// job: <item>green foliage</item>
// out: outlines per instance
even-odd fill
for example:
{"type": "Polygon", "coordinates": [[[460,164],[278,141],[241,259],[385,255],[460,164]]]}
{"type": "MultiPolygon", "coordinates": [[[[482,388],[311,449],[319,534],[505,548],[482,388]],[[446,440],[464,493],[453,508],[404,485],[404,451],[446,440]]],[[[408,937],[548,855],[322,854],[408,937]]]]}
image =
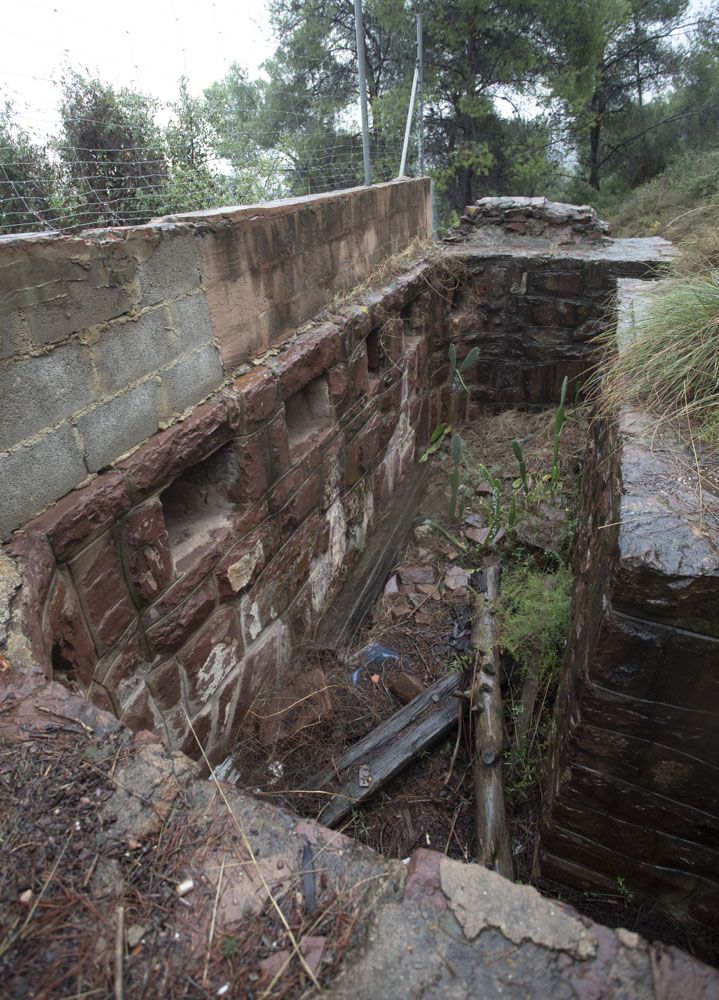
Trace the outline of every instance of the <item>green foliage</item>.
{"type": "Polygon", "coordinates": [[[11,233],[45,228],[53,220],[57,207],[59,178],[57,168],[51,161],[46,148],[35,143],[30,136],[18,123],[14,106],[8,101],[0,109],[0,232],[11,233]]]}
{"type": "Polygon", "coordinates": [[[434,454],[442,447],[445,437],[452,434],[452,429],[450,425],[446,423],[441,423],[436,427],[431,436],[428,447],[419,459],[420,464],[426,462],[430,456],[434,454]]]}
{"type": "Polygon", "coordinates": [[[223,942],[222,949],[222,953],[225,958],[230,958],[234,956],[238,953],[240,945],[238,940],[233,937],[227,937],[223,942]]]}
{"type": "Polygon", "coordinates": [[[541,571],[528,561],[510,567],[503,573],[500,595],[497,608],[500,645],[503,651],[510,654],[525,676],[532,676],[540,683],[556,676],[561,660],[570,619],[572,577],[570,569],[563,566],[551,574],[541,571]]]}

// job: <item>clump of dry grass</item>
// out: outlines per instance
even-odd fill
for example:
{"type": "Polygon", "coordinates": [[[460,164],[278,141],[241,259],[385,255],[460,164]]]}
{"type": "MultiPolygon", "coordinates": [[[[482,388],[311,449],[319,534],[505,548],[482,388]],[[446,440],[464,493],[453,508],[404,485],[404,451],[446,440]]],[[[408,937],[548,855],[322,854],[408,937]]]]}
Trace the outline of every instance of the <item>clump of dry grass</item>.
{"type": "Polygon", "coordinates": [[[596,381],[604,411],[614,411],[622,403],[639,404],[662,420],[687,419],[699,436],[713,443],[719,443],[719,237],[714,230],[699,230],[680,253],[669,275],[648,290],[641,309],[632,324],[631,337],[617,350],[614,330],[599,339],[604,353],[596,381]]]}

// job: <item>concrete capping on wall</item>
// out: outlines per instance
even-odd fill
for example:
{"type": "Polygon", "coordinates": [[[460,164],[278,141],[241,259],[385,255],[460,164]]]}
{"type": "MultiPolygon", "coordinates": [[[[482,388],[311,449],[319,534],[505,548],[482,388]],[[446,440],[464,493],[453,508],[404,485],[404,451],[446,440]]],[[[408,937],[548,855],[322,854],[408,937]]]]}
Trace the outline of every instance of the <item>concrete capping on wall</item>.
{"type": "Polygon", "coordinates": [[[0,428],[0,477],[5,487],[0,519],[1,538],[163,428],[218,389],[239,362],[252,358],[286,339],[337,295],[362,281],[389,256],[430,232],[429,180],[403,181],[257,206],[224,209],[157,220],[143,226],[87,231],[78,236],[31,235],[0,240],[0,397],[4,402],[0,428]]]}

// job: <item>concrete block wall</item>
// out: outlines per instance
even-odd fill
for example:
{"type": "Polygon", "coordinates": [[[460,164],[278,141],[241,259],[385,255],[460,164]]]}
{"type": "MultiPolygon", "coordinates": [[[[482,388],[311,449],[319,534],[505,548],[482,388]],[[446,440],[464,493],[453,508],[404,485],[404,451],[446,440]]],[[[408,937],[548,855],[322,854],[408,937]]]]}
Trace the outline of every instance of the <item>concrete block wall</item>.
{"type": "Polygon", "coordinates": [[[0,427],[0,476],[6,487],[0,517],[0,538],[101,470],[217,390],[236,364],[287,338],[339,292],[362,280],[389,255],[428,233],[428,181],[406,181],[266,206],[224,210],[116,230],[90,231],[78,237],[22,237],[0,240],[0,397],[4,402],[0,427]]]}

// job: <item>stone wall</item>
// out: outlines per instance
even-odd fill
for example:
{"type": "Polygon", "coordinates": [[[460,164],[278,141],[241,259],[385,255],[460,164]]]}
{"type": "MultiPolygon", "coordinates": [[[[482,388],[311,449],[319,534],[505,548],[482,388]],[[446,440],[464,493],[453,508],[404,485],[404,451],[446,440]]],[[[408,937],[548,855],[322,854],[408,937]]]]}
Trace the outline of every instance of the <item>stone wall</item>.
{"type": "Polygon", "coordinates": [[[0,538],[164,427],[215,391],[237,364],[286,339],[338,293],[361,282],[392,253],[429,234],[429,181],[398,182],[263,206],[193,214],[138,227],[86,232],[77,237],[30,236],[0,240],[0,395],[4,401],[0,437],[0,476],[4,484],[0,538]]]}
{"type": "Polygon", "coordinates": [[[716,706],[719,698],[719,557],[719,498],[697,491],[695,457],[688,446],[643,413],[626,409],[617,422],[595,421],[588,448],[574,557],[575,581],[573,617],[556,707],[552,753],[546,783],[538,871],[545,878],[586,889],[617,891],[619,884],[636,897],[647,897],[674,917],[716,926],[719,891],[719,732],[716,706]]]}
{"type": "Polygon", "coordinates": [[[280,684],[292,669],[292,649],[307,635],[336,592],[398,485],[412,474],[417,453],[443,408],[440,385],[446,378],[444,334],[448,304],[446,292],[426,281],[432,265],[423,262],[387,287],[334,313],[333,322],[316,323],[259,366],[236,378],[201,405],[23,527],[8,548],[26,581],[16,608],[22,626],[6,647],[13,665],[22,665],[22,636],[30,643],[29,660],[43,664],[49,674],[70,682],[93,703],[112,711],[131,727],[164,730],[170,746],[198,755],[194,732],[213,759],[231,742],[260,687],[280,684]]]}
{"type": "MultiPolygon", "coordinates": [[[[607,305],[618,273],[652,274],[662,260],[663,242],[576,246],[566,255],[548,253],[545,242],[515,244],[515,236],[501,245],[473,243],[431,254],[387,283],[325,310],[323,315],[232,374],[224,373],[219,387],[168,427],[146,434],[138,448],[109,459],[99,473],[17,530],[5,551],[13,562],[0,580],[0,650],[18,670],[38,662],[50,676],[72,682],[91,701],[118,714],[130,727],[163,730],[170,745],[198,754],[194,734],[214,758],[233,740],[258,689],[282,683],[294,668],[293,653],[334,598],[397,489],[413,474],[416,459],[434,426],[447,416],[448,342],[455,342],[460,359],[477,343],[481,357],[466,377],[471,386],[470,413],[477,418],[485,405],[552,402],[566,374],[578,385],[591,357],[590,337],[607,323],[607,305]]],[[[169,316],[181,302],[209,301],[201,265],[190,265],[180,250],[181,241],[206,239],[205,223],[183,222],[145,231],[145,238],[167,248],[166,264],[185,296],[161,307],[169,316]],[[199,292],[181,284],[201,276],[199,292]]],[[[118,253],[123,240],[102,239],[103,253],[118,253]]],[[[30,494],[24,502],[35,511],[44,505],[42,494],[30,494]]],[[[161,301],[168,289],[143,278],[161,301]]],[[[78,441],[78,419],[65,418],[78,441]]],[[[147,379],[162,384],[163,372],[147,379]]]]}

